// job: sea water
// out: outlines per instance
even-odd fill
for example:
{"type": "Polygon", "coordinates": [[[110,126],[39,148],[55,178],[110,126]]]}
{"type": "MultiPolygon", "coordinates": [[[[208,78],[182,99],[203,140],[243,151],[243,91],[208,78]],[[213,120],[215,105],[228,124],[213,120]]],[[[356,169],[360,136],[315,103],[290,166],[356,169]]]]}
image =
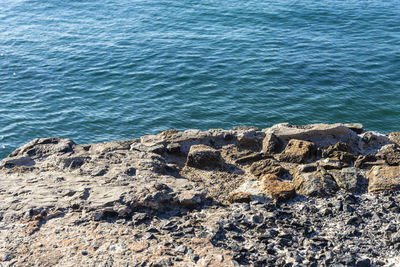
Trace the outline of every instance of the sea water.
{"type": "Polygon", "coordinates": [[[362,122],[367,129],[386,132],[400,130],[400,1],[350,1],[336,0],[319,1],[207,0],[201,1],[177,0],[90,0],[76,1],[0,0],[0,159],[18,147],[37,137],[68,137],[79,143],[98,142],[134,138],[168,129],[190,129],[228,128],[238,125],[252,125],[264,128],[280,122],[296,124],[346,122],[362,122]]]}

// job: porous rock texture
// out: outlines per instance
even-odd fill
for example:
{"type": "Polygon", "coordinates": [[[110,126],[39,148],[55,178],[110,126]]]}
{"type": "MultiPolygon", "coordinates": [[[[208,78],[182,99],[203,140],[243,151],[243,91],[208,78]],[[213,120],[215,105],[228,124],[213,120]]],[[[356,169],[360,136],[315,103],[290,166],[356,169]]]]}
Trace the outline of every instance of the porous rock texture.
{"type": "Polygon", "coordinates": [[[399,133],[382,134],[364,130],[361,124],[319,124],[296,126],[285,123],[261,131],[255,127],[235,127],[230,130],[214,129],[206,131],[192,130],[181,131],[171,130],[130,140],[92,144],[75,144],[71,139],[39,138],[17,149],[0,162],[0,266],[396,266],[400,261],[400,162],[399,133]]]}

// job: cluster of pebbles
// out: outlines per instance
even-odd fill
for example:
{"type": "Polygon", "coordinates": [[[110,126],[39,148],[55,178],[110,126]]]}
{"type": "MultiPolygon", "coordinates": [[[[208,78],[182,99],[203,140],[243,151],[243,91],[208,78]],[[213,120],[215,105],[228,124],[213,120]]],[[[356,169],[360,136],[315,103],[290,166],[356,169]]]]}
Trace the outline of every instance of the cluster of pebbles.
{"type": "Polygon", "coordinates": [[[0,266],[277,266],[400,266],[400,133],[383,134],[364,130],[361,124],[318,124],[299,126],[279,124],[261,131],[254,127],[236,127],[230,130],[214,129],[206,131],[190,130],[184,131],[170,130],[136,139],[106,143],[77,145],[71,139],[39,138],[19,148],[0,162],[0,266]]]}

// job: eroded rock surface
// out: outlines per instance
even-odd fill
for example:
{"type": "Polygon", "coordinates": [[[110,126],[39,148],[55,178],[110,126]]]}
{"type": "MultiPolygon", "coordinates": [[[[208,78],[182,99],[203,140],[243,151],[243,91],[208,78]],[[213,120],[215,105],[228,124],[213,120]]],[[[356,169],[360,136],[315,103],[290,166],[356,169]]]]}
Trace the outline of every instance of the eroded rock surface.
{"type": "Polygon", "coordinates": [[[206,131],[190,130],[183,131],[171,130],[137,139],[95,144],[76,144],[71,139],[49,138],[38,138],[17,149],[0,162],[0,264],[4,266],[200,266],[330,266],[336,264],[347,266],[380,266],[394,261],[400,247],[397,225],[399,221],[400,155],[398,132],[387,135],[365,130],[361,124],[318,124],[299,126],[279,124],[261,131],[255,127],[236,127],[230,130],[214,129],[206,131]]]}

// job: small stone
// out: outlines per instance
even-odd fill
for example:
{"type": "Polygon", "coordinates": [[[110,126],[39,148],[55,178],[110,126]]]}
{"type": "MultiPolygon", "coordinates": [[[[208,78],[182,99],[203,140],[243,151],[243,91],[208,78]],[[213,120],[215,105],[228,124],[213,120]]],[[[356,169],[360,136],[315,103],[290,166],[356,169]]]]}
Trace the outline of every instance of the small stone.
{"type": "Polygon", "coordinates": [[[81,254],[84,256],[88,255],[88,252],[86,251],[81,251],[81,254]]]}

